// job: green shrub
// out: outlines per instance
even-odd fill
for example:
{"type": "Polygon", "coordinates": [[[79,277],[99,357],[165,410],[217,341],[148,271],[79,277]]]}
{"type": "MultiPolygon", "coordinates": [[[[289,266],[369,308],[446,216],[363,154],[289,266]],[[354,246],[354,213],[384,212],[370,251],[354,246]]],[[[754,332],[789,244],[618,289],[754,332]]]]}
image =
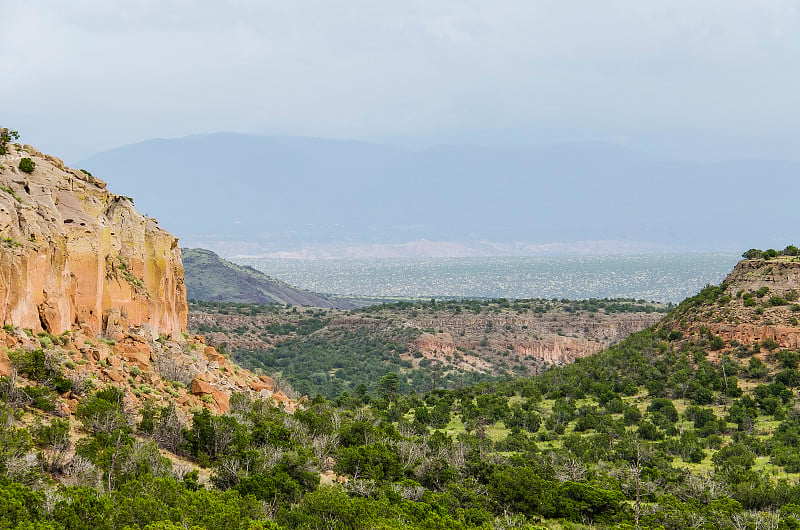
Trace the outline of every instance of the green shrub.
{"type": "Polygon", "coordinates": [[[773,306],[777,306],[786,305],[786,300],[782,297],[776,295],[769,298],[769,305],[773,306]]]}
{"type": "Polygon", "coordinates": [[[31,406],[35,408],[47,412],[55,411],[55,397],[50,389],[44,386],[27,386],[23,388],[23,392],[29,397],[31,406]]]}
{"type": "Polygon", "coordinates": [[[31,159],[26,157],[21,159],[18,166],[20,170],[26,173],[32,173],[35,168],[35,163],[31,159]]]}
{"type": "Polygon", "coordinates": [[[712,336],[709,342],[709,346],[708,346],[710,350],[714,351],[722,349],[725,345],[725,341],[721,337],[717,336],[712,336]]]}
{"type": "Polygon", "coordinates": [[[37,381],[61,393],[65,392],[71,389],[71,381],[65,378],[56,358],[50,357],[41,349],[30,351],[13,351],[9,353],[10,359],[17,370],[28,377],[37,381]]]}

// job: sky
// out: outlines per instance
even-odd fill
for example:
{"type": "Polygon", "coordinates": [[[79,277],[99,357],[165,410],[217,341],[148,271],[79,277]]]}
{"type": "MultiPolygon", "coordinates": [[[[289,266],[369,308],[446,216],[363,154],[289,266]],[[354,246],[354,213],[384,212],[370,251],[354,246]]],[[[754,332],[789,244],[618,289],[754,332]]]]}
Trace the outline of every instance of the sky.
{"type": "Polygon", "coordinates": [[[0,0],[0,123],[23,132],[23,140],[71,162],[119,145],[160,137],[174,137],[220,131],[358,139],[415,146],[449,143],[510,144],[592,140],[607,141],[677,156],[714,159],[744,157],[800,158],[800,3],[794,0],[673,0],[666,2],[631,0],[395,0],[389,3],[372,0],[125,0],[0,0]]]}

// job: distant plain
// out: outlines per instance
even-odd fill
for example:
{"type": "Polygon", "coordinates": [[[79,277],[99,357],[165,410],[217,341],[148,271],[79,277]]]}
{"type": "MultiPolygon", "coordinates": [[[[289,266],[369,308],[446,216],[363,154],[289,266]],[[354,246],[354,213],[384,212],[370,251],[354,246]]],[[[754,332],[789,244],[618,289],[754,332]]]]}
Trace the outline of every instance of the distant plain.
{"type": "Polygon", "coordinates": [[[431,258],[338,259],[316,260],[247,257],[231,258],[234,262],[251,266],[281,280],[305,289],[336,295],[403,298],[562,298],[577,299],[621,297],[675,303],[697,292],[706,285],[719,283],[740,257],[731,253],[689,253],[685,254],[655,254],[641,255],[431,258]]]}

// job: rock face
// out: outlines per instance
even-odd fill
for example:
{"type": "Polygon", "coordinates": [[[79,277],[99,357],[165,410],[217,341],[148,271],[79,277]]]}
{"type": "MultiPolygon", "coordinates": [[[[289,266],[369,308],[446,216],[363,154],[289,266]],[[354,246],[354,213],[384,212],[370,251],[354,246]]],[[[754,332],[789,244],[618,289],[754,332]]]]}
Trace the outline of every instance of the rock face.
{"type": "Polygon", "coordinates": [[[457,351],[480,351],[501,352],[505,350],[519,354],[526,363],[543,363],[549,365],[563,365],[593,354],[633,333],[655,324],[661,319],[661,313],[645,313],[597,314],[593,315],[553,313],[545,317],[534,313],[524,315],[512,314],[490,315],[453,315],[430,318],[418,317],[411,321],[419,328],[440,331],[435,333],[424,333],[415,340],[412,347],[426,355],[453,355],[457,351]]]}
{"type": "MultiPolygon", "coordinates": [[[[193,305],[189,315],[190,332],[204,335],[211,344],[225,344],[227,350],[246,359],[263,352],[265,356],[283,341],[307,342],[312,350],[327,342],[333,348],[343,340],[350,340],[354,337],[396,345],[398,354],[406,369],[410,370],[436,363],[448,370],[498,375],[513,371],[514,375],[527,375],[554,365],[562,365],[595,353],[635,332],[656,324],[667,309],[661,304],[627,304],[611,303],[590,309],[577,309],[582,303],[538,300],[522,302],[520,306],[494,301],[475,307],[444,305],[426,307],[425,304],[376,306],[368,310],[344,311],[325,309],[299,311],[295,308],[242,308],[193,305]]],[[[260,383],[251,388],[258,390],[260,383]]]]}
{"type": "Polygon", "coordinates": [[[684,311],[678,311],[666,322],[669,327],[682,331],[685,336],[696,338],[709,331],[726,342],[723,352],[731,349],[736,344],[751,346],[769,344],[782,348],[796,349],[800,348],[800,275],[800,257],[781,256],[773,259],[742,259],[723,282],[725,296],[684,311]]]}
{"type": "MultiPolygon", "coordinates": [[[[176,238],[158,226],[157,221],[137,213],[130,198],[115,195],[106,189],[106,184],[83,171],[66,168],[62,161],[28,146],[6,145],[6,154],[0,156],[0,324],[0,376],[17,376],[14,355],[38,349],[72,381],[92,381],[99,385],[111,384],[123,390],[126,408],[136,411],[147,401],[162,407],[172,403],[184,415],[200,406],[221,414],[231,409],[231,395],[242,394],[253,399],[263,399],[292,411],[299,405],[277,389],[273,381],[239,368],[199,337],[190,338],[186,333],[188,309],[180,247],[176,238]],[[32,158],[36,167],[28,174],[18,168],[21,158],[32,158]]],[[[77,403],[70,391],[59,397],[57,406],[62,414],[75,414],[77,403]]]]}
{"type": "Polygon", "coordinates": [[[724,282],[730,291],[737,292],[742,289],[756,291],[763,287],[769,288],[770,294],[784,294],[793,290],[800,289],[800,261],[787,257],[769,260],[759,259],[749,259],[741,260],[727,277],[724,282]]]}
{"type": "Polygon", "coordinates": [[[108,331],[114,333],[131,326],[147,325],[156,333],[172,334],[186,329],[187,306],[180,249],[176,238],[159,227],[156,220],[142,215],[134,209],[131,199],[107,191],[105,183],[85,172],[68,168],[56,157],[42,154],[29,146],[21,147],[8,144],[6,155],[0,156],[0,320],[3,324],[58,334],[71,329],[81,329],[88,335],[95,336],[108,331]],[[28,157],[37,165],[30,174],[18,169],[19,160],[28,157]]]}

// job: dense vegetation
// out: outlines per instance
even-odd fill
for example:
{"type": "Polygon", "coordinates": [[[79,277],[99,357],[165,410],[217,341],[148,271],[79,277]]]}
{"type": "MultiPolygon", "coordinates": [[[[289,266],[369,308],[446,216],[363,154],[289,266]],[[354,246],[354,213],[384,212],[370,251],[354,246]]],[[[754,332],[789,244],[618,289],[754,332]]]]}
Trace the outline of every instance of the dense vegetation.
{"type": "Polygon", "coordinates": [[[764,259],[766,260],[773,259],[779,256],[785,256],[796,257],[800,255],[800,249],[794,245],[789,245],[783,250],[768,249],[763,251],[762,250],[753,248],[743,253],[742,257],[746,259],[764,259]]]}
{"type": "Polygon", "coordinates": [[[502,298],[500,299],[468,299],[413,301],[405,301],[367,306],[355,311],[370,314],[400,310],[431,310],[448,311],[458,314],[464,312],[469,312],[477,314],[489,312],[499,312],[505,309],[511,310],[519,314],[530,312],[537,313],[545,313],[557,310],[572,313],[583,311],[595,313],[601,310],[609,314],[634,312],[651,313],[667,313],[672,305],[663,305],[645,301],[625,298],[613,298],[577,300],[563,299],[517,299],[511,300],[502,298]]]}
{"type": "Polygon", "coordinates": [[[404,336],[385,337],[365,327],[353,330],[343,330],[334,336],[310,336],[304,331],[312,328],[307,325],[299,330],[300,336],[283,340],[274,347],[266,350],[238,350],[233,353],[236,361],[249,368],[261,369],[268,373],[278,372],[301,394],[313,396],[319,394],[332,399],[344,393],[359,393],[376,392],[379,379],[390,372],[403,373],[399,381],[399,391],[406,392],[412,389],[422,392],[436,388],[451,388],[474,384],[482,380],[495,379],[491,375],[473,371],[449,370],[440,363],[424,359],[413,370],[411,361],[401,359],[399,355],[407,350],[406,341],[419,334],[419,330],[407,329],[404,336]]]}
{"type": "MultiPolygon", "coordinates": [[[[566,335],[550,316],[568,326],[579,312],[589,322],[596,322],[598,317],[626,313],[665,313],[670,306],[629,299],[551,300],[539,299],[493,300],[452,300],[385,303],[347,312],[266,304],[246,304],[191,301],[192,314],[206,315],[191,326],[193,332],[204,334],[221,333],[216,339],[242,365],[278,377],[301,395],[321,394],[332,400],[344,392],[375,392],[378,381],[389,372],[399,373],[401,392],[415,391],[422,393],[438,388],[452,389],[494,379],[534,374],[543,368],[534,359],[519,355],[508,343],[533,339],[527,324],[538,324],[547,319],[551,335],[566,335]],[[463,340],[465,344],[448,356],[424,356],[412,343],[422,334],[444,331],[443,327],[465,321],[466,317],[481,317],[479,335],[463,340]],[[504,346],[492,349],[489,344],[490,338],[504,341],[504,346]],[[243,319],[224,318],[237,315],[248,317],[243,319]],[[518,317],[533,318],[522,321],[518,317]]],[[[451,335],[460,334],[454,328],[451,335]]]]}
{"type": "MultiPolygon", "coordinates": [[[[79,426],[35,412],[28,401],[15,400],[13,380],[0,381],[4,401],[0,435],[0,527],[15,528],[278,528],[492,528],[598,526],[657,528],[796,528],[800,521],[800,456],[800,413],[797,399],[799,351],[775,349],[768,353],[741,345],[713,363],[708,359],[713,336],[687,341],[665,326],[640,332],[602,353],[530,378],[485,383],[463,388],[404,394],[397,374],[384,375],[373,390],[343,395],[332,401],[319,396],[293,415],[241,395],[233,396],[230,413],[218,416],[199,409],[187,423],[171,408],[145,407],[137,423],[123,406],[121,393],[111,387],[88,395],[78,409],[79,426]],[[205,486],[197,471],[170,463],[156,448],[172,452],[210,472],[210,484],[205,486]],[[55,486],[45,471],[63,478],[70,486],[55,486]],[[71,442],[76,442],[76,456],[70,460],[64,456],[71,442]],[[84,436],[73,441],[69,427],[79,427],[84,436]],[[38,456],[33,462],[22,457],[35,448],[38,456]],[[329,479],[346,476],[343,486],[329,479]],[[24,417],[29,427],[10,420],[24,417]]],[[[23,355],[15,361],[33,377],[49,381],[58,379],[38,359],[23,355]]]]}

